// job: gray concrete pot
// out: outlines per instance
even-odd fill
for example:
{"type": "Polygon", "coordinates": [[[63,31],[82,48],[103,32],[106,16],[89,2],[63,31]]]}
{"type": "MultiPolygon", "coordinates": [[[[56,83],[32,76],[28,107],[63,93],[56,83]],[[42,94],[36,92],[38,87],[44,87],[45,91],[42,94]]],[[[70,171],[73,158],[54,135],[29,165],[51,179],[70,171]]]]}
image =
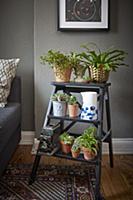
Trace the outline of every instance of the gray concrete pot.
{"type": "Polygon", "coordinates": [[[53,114],[54,116],[58,116],[61,117],[66,115],[67,109],[67,103],[64,101],[58,102],[60,101],[53,101],[53,114]]]}

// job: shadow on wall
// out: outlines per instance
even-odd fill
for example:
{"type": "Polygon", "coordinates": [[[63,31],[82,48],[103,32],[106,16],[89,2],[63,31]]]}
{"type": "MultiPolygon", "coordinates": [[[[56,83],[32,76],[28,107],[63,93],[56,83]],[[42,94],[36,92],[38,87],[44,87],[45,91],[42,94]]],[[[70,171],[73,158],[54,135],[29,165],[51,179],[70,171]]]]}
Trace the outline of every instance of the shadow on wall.
{"type": "Polygon", "coordinates": [[[133,69],[129,66],[130,67],[126,69],[124,68],[120,70],[116,73],[112,73],[111,80],[111,92],[110,96],[112,97],[111,100],[111,111],[113,130],[113,136],[115,137],[116,135],[122,138],[125,137],[132,138],[132,131],[131,133],[132,128],[133,110],[133,94],[131,85],[133,85],[133,78],[132,80],[133,69]]]}
{"type": "Polygon", "coordinates": [[[117,32],[118,28],[118,13],[119,11],[118,0],[110,0],[109,3],[110,1],[109,10],[109,25],[111,28],[111,32],[114,33],[112,32],[117,32]],[[110,20],[110,19],[114,19],[115,20],[110,20]]]}
{"type": "Polygon", "coordinates": [[[50,86],[50,82],[45,82],[45,87],[44,85],[45,94],[47,95],[42,94],[42,87],[41,87],[38,85],[35,86],[36,96],[35,94],[35,99],[36,105],[37,105],[39,106],[35,106],[35,114],[37,114],[37,116],[35,122],[35,127],[36,137],[38,137],[39,136],[44,123],[45,118],[47,110],[48,104],[48,100],[49,102],[50,96],[51,94],[49,90],[50,86]]]}

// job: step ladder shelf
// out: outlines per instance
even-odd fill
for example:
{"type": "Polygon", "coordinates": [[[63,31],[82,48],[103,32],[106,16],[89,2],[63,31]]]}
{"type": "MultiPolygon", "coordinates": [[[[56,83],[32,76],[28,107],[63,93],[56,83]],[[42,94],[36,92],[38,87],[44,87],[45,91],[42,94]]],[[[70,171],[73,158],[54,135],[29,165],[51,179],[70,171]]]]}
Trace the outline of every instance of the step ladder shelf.
{"type": "MultiPolygon", "coordinates": [[[[81,119],[80,116],[79,116],[75,118],[71,118],[67,115],[63,117],[61,117],[53,116],[52,105],[52,103],[50,99],[44,122],[44,123],[40,136],[40,141],[33,165],[33,166],[29,180],[29,184],[31,184],[35,181],[37,171],[41,156],[45,156],[46,155],[58,157],[60,158],[73,160],[86,163],[89,165],[94,165],[95,167],[95,174],[96,178],[95,189],[94,194],[95,192],[95,200],[103,199],[102,198],[100,193],[101,171],[102,149],[102,142],[107,142],[109,146],[109,154],[110,166],[113,167],[113,159],[112,138],[111,120],[110,111],[109,90],[110,83],[99,83],[101,84],[93,83],[78,83],[72,82],[68,83],[52,82],[51,85],[53,86],[53,90],[51,96],[60,90],[61,90],[66,93],[69,94],[73,92],[75,93],[79,93],[85,91],[93,91],[97,92],[98,104],[98,119],[93,121],[89,120],[81,119]],[[42,149],[42,142],[44,142],[46,138],[45,132],[44,128],[50,126],[51,120],[58,121],[58,132],[62,133],[63,131],[67,131],[78,122],[83,123],[88,123],[88,125],[93,124],[97,129],[97,137],[99,140],[99,147],[97,155],[94,159],[89,160],[85,160],[82,153],[80,155],[77,159],[73,158],[71,154],[66,154],[62,153],[59,147],[59,145],[54,142],[57,139],[53,139],[53,141],[49,143],[51,144],[53,145],[52,150],[51,152],[46,152],[47,149],[42,149]],[[106,111],[105,113],[106,119],[103,122],[104,107],[106,111]],[[107,130],[103,130],[103,123],[106,123],[107,130]],[[65,128],[65,121],[71,122],[65,128]],[[105,107],[104,105],[105,102],[105,107]]],[[[80,133],[74,133],[76,136],[80,135],[80,133]]],[[[59,137],[57,131],[55,135],[59,137]]],[[[48,140],[48,143],[52,140],[48,140]]],[[[53,138],[55,137],[50,137],[53,138]]],[[[49,150],[49,145],[48,148],[49,150]]]]}
{"type": "Polygon", "coordinates": [[[91,164],[98,164],[100,162],[99,157],[99,155],[98,155],[94,158],[89,160],[85,160],[82,154],[80,154],[78,158],[73,158],[69,152],[69,154],[65,154],[61,152],[63,151],[59,150],[55,153],[53,155],[49,155],[49,154],[44,152],[40,150],[38,153],[41,155],[44,155],[57,157],[67,159],[76,161],[85,162],[91,164]]]}
{"type": "Polygon", "coordinates": [[[53,119],[60,119],[58,120],[62,119],[60,120],[73,121],[77,122],[90,123],[98,124],[101,122],[98,120],[92,120],[94,121],[90,120],[86,120],[79,118],[81,117],[76,117],[74,118],[70,117],[67,115],[63,117],[60,117],[52,115],[48,115],[48,118],[53,119]]]}
{"type": "Polygon", "coordinates": [[[67,89],[67,91],[76,92],[91,91],[95,91],[99,93],[99,90],[102,89],[106,90],[106,88],[107,88],[112,84],[110,83],[98,83],[100,84],[94,83],[78,83],[74,82],[66,83],[62,82],[64,83],[56,82],[51,82],[51,86],[52,85],[56,87],[56,90],[60,90],[64,89],[63,90],[67,89]]]}
{"type": "Polygon", "coordinates": [[[62,86],[68,87],[72,87],[87,88],[91,88],[89,87],[94,88],[103,88],[107,86],[110,86],[112,84],[110,83],[93,83],[89,82],[91,83],[86,83],[72,82],[51,82],[51,85],[58,86],[64,87],[62,86]]]}

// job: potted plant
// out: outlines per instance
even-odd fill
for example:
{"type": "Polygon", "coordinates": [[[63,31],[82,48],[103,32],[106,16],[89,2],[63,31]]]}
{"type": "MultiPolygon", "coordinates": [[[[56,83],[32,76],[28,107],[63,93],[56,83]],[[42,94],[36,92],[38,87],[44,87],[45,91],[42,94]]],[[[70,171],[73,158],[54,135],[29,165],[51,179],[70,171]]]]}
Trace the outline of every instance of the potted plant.
{"type": "Polygon", "coordinates": [[[86,80],[84,78],[87,67],[86,64],[85,66],[83,62],[82,62],[80,54],[79,54],[75,52],[71,52],[69,57],[72,69],[73,69],[74,75],[74,81],[77,82],[86,82],[86,80]]]}
{"type": "Polygon", "coordinates": [[[96,137],[96,133],[97,129],[93,126],[89,126],[89,127],[85,129],[83,133],[84,137],[90,136],[90,135],[94,137],[96,137]]]}
{"type": "Polygon", "coordinates": [[[91,81],[90,76],[85,76],[87,75],[83,76],[83,80],[85,81],[82,82],[89,83],[91,81]]]}
{"type": "Polygon", "coordinates": [[[82,145],[82,150],[84,155],[84,159],[87,160],[93,159],[97,154],[97,140],[95,138],[91,137],[90,137],[89,141],[85,140],[84,141],[82,145]]]}
{"type": "Polygon", "coordinates": [[[80,140],[80,144],[84,155],[84,159],[87,160],[93,159],[97,154],[98,146],[98,140],[97,140],[95,135],[96,131],[95,127],[89,127],[89,128],[85,130],[83,134],[81,139],[80,140]]]}
{"type": "Polygon", "coordinates": [[[91,43],[90,46],[86,45],[82,45],[82,46],[85,50],[85,51],[81,53],[82,60],[89,68],[90,77],[91,81],[102,82],[106,82],[108,79],[110,70],[111,71],[115,71],[121,66],[127,66],[127,65],[124,61],[127,54],[125,51],[118,49],[114,48],[110,48],[105,51],[100,51],[102,50],[98,48],[96,44],[95,44],[91,43]],[[90,49],[91,44],[94,46],[91,48],[90,49]]]}
{"type": "Polygon", "coordinates": [[[49,50],[47,54],[45,55],[40,56],[41,63],[44,64],[48,63],[50,67],[52,67],[54,71],[55,75],[55,80],[58,82],[68,82],[70,81],[71,71],[72,71],[70,63],[69,56],[64,54],[59,51],[49,50]]]}
{"type": "Polygon", "coordinates": [[[69,116],[72,117],[77,117],[78,115],[78,110],[79,106],[78,105],[76,96],[71,95],[71,96],[68,97],[68,108],[69,116]]]}
{"type": "Polygon", "coordinates": [[[70,135],[66,132],[65,132],[61,134],[59,138],[60,140],[61,148],[63,153],[67,154],[71,152],[71,148],[74,141],[74,137],[70,135]]]}
{"type": "Polygon", "coordinates": [[[68,95],[65,93],[55,93],[51,98],[51,99],[53,102],[53,114],[54,116],[58,116],[60,117],[65,116],[67,111],[67,107],[68,95]]]}
{"type": "Polygon", "coordinates": [[[73,158],[77,158],[79,156],[80,152],[81,144],[80,143],[80,139],[83,137],[81,136],[80,136],[75,139],[71,149],[72,156],[73,158]]]}

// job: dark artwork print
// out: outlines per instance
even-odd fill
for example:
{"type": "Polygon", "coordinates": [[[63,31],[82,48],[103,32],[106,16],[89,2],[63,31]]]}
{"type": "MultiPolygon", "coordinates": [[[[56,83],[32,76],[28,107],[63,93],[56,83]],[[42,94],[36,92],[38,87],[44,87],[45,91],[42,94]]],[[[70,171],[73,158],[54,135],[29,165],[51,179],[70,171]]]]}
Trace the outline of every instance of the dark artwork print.
{"type": "Polygon", "coordinates": [[[66,21],[72,21],[91,22],[101,22],[101,0],[66,0],[66,21]]]}

